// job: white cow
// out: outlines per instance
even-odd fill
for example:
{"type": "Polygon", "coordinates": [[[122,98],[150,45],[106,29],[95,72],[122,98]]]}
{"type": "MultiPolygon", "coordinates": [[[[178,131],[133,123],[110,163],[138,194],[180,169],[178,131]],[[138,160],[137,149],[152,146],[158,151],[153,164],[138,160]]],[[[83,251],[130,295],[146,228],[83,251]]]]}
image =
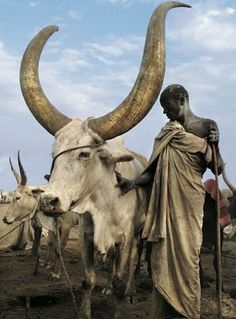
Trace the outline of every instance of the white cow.
{"type": "Polygon", "coordinates": [[[12,225],[7,225],[2,221],[10,204],[14,195],[14,191],[1,191],[0,194],[0,250],[4,252],[14,250],[28,250],[32,248],[33,234],[33,230],[30,222],[27,221],[23,222],[19,221],[12,225]]]}
{"type": "Polygon", "coordinates": [[[85,267],[85,281],[80,313],[80,318],[91,318],[91,293],[95,283],[95,274],[93,264],[95,246],[104,257],[110,249],[117,250],[119,256],[114,274],[113,282],[117,297],[127,294],[130,289],[129,284],[124,285],[124,273],[135,247],[137,236],[143,225],[145,217],[145,195],[142,189],[135,189],[123,197],[120,191],[116,186],[118,177],[117,169],[124,177],[131,178],[138,174],[144,169],[139,156],[129,151],[122,145],[115,147],[113,143],[107,143],[106,141],[121,135],[136,125],[145,117],[156,101],[162,86],[165,69],[165,18],[169,9],[177,7],[190,7],[178,2],[165,2],[157,7],[152,16],[148,27],[142,63],[135,83],[130,93],[115,110],[99,118],[90,118],[85,121],[78,119],[72,120],[58,111],[48,100],[43,92],[39,81],[38,70],[39,58],[46,41],[58,29],[55,25],[47,27],[38,33],[28,46],[24,54],[21,66],[20,78],[22,91],[26,103],[35,117],[46,130],[55,136],[53,151],[53,159],[49,182],[45,193],[41,195],[42,202],[41,209],[46,212],[58,213],[65,212],[71,209],[79,215],[80,238],[83,242],[82,257],[85,267]],[[118,169],[116,163],[120,163],[118,169]]]}
{"type": "MultiPolygon", "coordinates": [[[[38,256],[42,229],[48,230],[48,237],[46,263],[47,268],[51,270],[51,275],[52,279],[59,279],[61,275],[60,263],[58,249],[56,234],[56,226],[54,218],[46,216],[38,209],[40,197],[41,194],[46,187],[46,185],[40,189],[35,186],[27,186],[27,177],[25,171],[21,162],[19,152],[18,153],[18,162],[20,174],[17,173],[10,160],[11,169],[17,181],[17,187],[15,191],[11,192],[12,195],[4,213],[3,220],[7,225],[15,224],[23,221],[31,224],[31,221],[34,229],[34,238],[32,252],[32,256],[38,256]]],[[[75,225],[78,225],[78,216],[71,212],[67,213],[57,218],[60,234],[60,244],[62,252],[64,251],[68,240],[71,228],[75,225]]],[[[34,272],[36,274],[38,265],[37,262],[34,272]]]]}

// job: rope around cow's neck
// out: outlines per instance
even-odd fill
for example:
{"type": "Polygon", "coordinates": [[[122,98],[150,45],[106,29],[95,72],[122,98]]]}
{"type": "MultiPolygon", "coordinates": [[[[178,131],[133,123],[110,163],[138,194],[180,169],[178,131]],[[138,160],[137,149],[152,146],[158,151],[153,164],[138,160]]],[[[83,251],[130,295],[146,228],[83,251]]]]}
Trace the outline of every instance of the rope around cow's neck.
{"type": "Polygon", "coordinates": [[[21,223],[12,229],[4,235],[1,237],[0,236],[0,240],[1,240],[9,234],[22,225],[25,221],[22,221],[21,223]]]}

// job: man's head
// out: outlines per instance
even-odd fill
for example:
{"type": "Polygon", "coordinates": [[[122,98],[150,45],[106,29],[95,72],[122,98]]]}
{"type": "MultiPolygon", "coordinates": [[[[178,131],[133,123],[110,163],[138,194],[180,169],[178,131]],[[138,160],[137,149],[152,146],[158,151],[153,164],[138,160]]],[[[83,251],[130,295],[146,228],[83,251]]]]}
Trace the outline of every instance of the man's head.
{"type": "Polygon", "coordinates": [[[160,97],[160,103],[163,108],[163,113],[171,120],[183,121],[186,107],[186,105],[188,105],[189,98],[187,90],[182,86],[178,84],[171,84],[163,91],[160,97]]]}

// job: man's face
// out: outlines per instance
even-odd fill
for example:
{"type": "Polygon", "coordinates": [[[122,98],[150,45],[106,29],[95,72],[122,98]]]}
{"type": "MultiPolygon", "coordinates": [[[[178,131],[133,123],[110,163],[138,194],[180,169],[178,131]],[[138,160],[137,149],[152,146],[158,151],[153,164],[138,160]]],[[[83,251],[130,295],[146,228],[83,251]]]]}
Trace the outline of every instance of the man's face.
{"type": "Polygon", "coordinates": [[[182,119],[183,119],[183,105],[181,105],[179,100],[175,98],[176,99],[169,97],[171,98],[166,99],[162,104],[163,112],[171,121],[177,120],[178,121],[182,119]]]}

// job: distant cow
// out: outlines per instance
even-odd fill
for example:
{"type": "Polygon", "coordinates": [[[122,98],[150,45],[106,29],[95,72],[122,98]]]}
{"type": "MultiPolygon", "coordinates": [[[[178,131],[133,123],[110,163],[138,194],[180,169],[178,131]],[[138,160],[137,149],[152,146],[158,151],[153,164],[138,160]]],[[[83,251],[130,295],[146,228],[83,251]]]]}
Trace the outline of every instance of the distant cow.
{"type": "Polygon", "coordinates": [[[14,192],[8,191],[1,191],[0,194],[0,251],[19,250],[26,250],[31,249],[32,245],[33,237],[33,230],[30,222],[27,221],[23,222],[18,221],[13,225],[9,226],[5,224],[2,220],[13,198],[14,192]]]}
{"type": "MultiPolygon", "coordinates": [[[[10,160],[11,169],[18,183],[16,190],[12,194],[11,202],[9,203],[3,219],[4,223],[10,224],[21,221],[32,221],[32,225],[34,229],[34,238],[32,251],[32,255],[34,256],[38,255],[42,230],[43,227],[48,230],[48,240],[46,261],[46,265],[51,271],[52,280],[60,278],[60,264],[56,233],[55,218],[44,216],[46,215],[38,210],[40,195],[42,192],[42,188],[40,191],[37,187],[27,186],[27,177],[21,162],[18,151],[18,162],[20,173],[20,175],[16,172],[10,160]]],[[[58,221],[60,236],[60,241],[61,249],[63,252],[67,243],[72,226],[77,225],[78,223],[78,216],[71,212],[58,217],[58,221]]],[[[38,272],[36,268],[34,272],[38,272]]]]}

